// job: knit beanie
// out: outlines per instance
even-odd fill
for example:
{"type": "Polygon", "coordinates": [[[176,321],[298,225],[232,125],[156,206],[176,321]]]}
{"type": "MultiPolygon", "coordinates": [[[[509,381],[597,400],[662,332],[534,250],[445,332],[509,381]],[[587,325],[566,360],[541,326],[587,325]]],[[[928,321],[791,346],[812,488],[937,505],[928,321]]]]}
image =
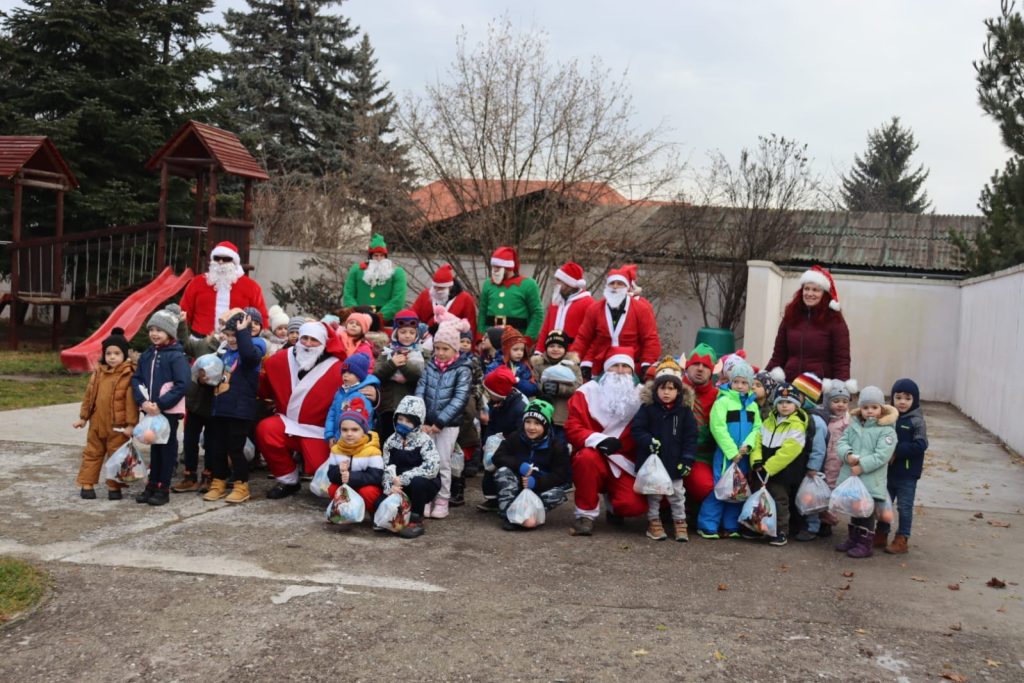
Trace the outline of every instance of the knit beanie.
{"type": "Polygon", "coordinates": [[[738,378],[745,378],[751,384],[755,375],[752,367],[745,361],[740,359],[731,364],[729,374],[730,380],[738,378]]]}
{"type": "Polygon", "coordinates": [[[339,420],[339,425],[347,421],[355,422],[361,428],[364,433],[370,432],[369,414],[366,410],[364,403],[361,401],[352,401],[346,409],[342,413],[339,420]]]}
{"type": "Polygon", "coordinates": [[[766,397],[769,401],[773,401],[773,394],[779,382],[770,373],[763,371],[756,374],[754,378],[757,381],[764,387],[766,397]]]}
{"type": "Polygon", "coordinates": [[[463,318],[456,321],[447,320],[440,323],[433,337],[435,346],[439,343],[445,344],[456,350],[460,349],[460,335],[463,330],[469,328],[468,324],[463,318]]]}
{"type": "Polygon", "coordinates": [[[863,407],[867,405],[885,405],[885,398],[881,389],[875,386],[867,386],[860,392],[859,397],[858,406],[863,407]]]}
{"type": "Polygon", "coordinates": [[[294,333],[292,332],[298,333],[301,327],[307,320],[303,317],[299,316],[295,316],[288,319],[287,325],[289,334],[294,333]]]}
{"type": "Polygon", "coordinates": [[[775,390],[775,396],[773,400],[773,407],[777,407],[781,402],[790,402],[797,406],[798,408],[802,406],[804,400],[802,394],[794,388],[792,384],[780,382],[775,390]]]}
{"type": "Polygon", "coordinates": [[[654,389],[657,390],[663,383],[672,383],[681,392],[683,388],[682,378],[683,374],[683,368],[670,356],[665,356],[662,360],[656,367],[654,371],[654,389]]]}
{"type": "Polygon", "coordinates": [[[911,410],[918,408],[920,404],[920,391],[918,385],[912,380],[908,378],[901,378],[895,382],[892,388],[891,396],[894,397],[896,393],[907,393],[911,395],[913,400],[911,410]]]}
{"type": "Polygon", "coordinates": [[[705,343],[699,343],[688,356],[685,364],[687,368],[693,365],[704,365],[713,371],[716,361],[716,354],[713,348],[709,345],[705,343]]]}
{"type": "Polygon", "coordinates": [[[101,347],[101,355],[100,362],[105,363],[104,357],[107,349],[112,346],[119,348],[123,355],[124,359],[128,359],[129,342],[125,336],[123,328],[115,327],[111,331],[109,336],[103,340],[101,347]]]}
{"type": "Polygon", "coordinates": [[[246,307],[244,310],[247,315],[251,318],[254,323],[258,325],[262,328],[264,324],[262,315],[258,309],[254,307],[246,307]]]}
{"type": "Polygon", "coordinates": [[[815,374],[805,372],[796,377],[793,381],[793,386],[804,395],[807,400],[812,404],[817,405],[821,398],[823,388],[821,379],[815,374]]]}
{"type": "Polygon", "coordinates": [[[487,391],[495,397],[500,399],[504,399],[510,394],[516,383],[516,377],[511,370],[506,366],[503,365],[496,368],[486,375],[483,382],[487,391]]]}
{"type": "Polygon", "coordinates": [[[363,335],[364,335],[371,329],[372,323],[372,318],[369,314],[356,312],[350,314],[345,321],[347,326],[348,322],[353,321],[357,322],[359,325],[363,335]]]}
{"type": "Polygon", "coordinates": [[[554,408],[549,402],[539,399],[532,399],[529,403],[523,415],[523,420],[531,418],[541,422],[546,432],[549,429],[554,415],[554,408]]]}
{"type": "Polygon", "coordinates": [[[545,350],[548,346],[555,345],[559,345],[566,349],[569,347],[568,339],[564,332],[560,330],[553,330],[547,334],[544,344],[545,350]]]}
{"type": "Polygon", "coordinates": [[[345,360],[341,365],[341,373],[349,372],[356,376],[359,382],[363,382],[367,377],[369,373],[370,359],[365,353],[356,353],[345,360]]]}
{"type": "Polygon", "coordinates": [[[287,326],[289,323],[289,317],[280,306],[275,304],[268,309],[269,329],[272,331],[282,326],[287,326]]]}
{"type": "Polygon", "coordinates": [[[517,344],[521,343],[528,347],[530,342],[525,336],[514,327],[506,325],[501,338],[501,348],[504,360],[509,361],[511,347],[517,344]]]}
{"type": "Polygon", "coordinates": [[[840,398],[851,399],[851,394],[846,385],[846,383],[840,380],[826,380],[823,384],[823,403],[826,407],[830,405],[831,401],[835,398],[840,398]]]}
{"type": "Polygon", "coordinates": [[[487,329],[485,333],[492,347],[496,350],[500,350],[502,347],[502,335],[504,331],[504,327],[500,326],[496,326],[487,329]]]}
{"type": "Polygon", "coordinates": [[[147,330],[150,328],[155,327],[167,333],[173,341],[177,339],[177,328],[178,324],[176,316],[171,312],[164,310],[158,310],[151,316],[146,325],[147,330]]]}

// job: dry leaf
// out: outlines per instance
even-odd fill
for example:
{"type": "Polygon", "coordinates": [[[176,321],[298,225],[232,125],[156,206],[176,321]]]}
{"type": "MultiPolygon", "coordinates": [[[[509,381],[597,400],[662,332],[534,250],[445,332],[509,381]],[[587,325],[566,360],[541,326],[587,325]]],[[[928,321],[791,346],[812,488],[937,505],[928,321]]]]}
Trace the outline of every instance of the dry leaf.
{"type": "Polygon", "coordinates": [[[866,630],[865,630],[861,628],[858,628],[854,630],[854,633],[861,634],[865,634],[867,633],[866,630]]]}
{"type": "Polygon", "coordinates": [[[844,591],[850,590],[851,586],[852,585],[848,583],[844,586],[838,588],[840,589],[837,590],[844,591]]]}
{"type": "Polygon", "coordinates": [[[854,575],[854,571],[844,571],[841,575],[847,578],[852,578],[854,575]]]}
{"type": "Polygon", "coordinates": [[[1004,521],[991,519],[986,522],[991,526],[1001,528],[1010,528],[1010,523],[1004,521]]]}
{"type": "Polygon", "coordinates": [[[662,624],[659,624],[654,628],[658,631],[667,631],[668,627],[667,626],[662,624]]]}
{"type": "Polygon", "coordinates": [[[962,624],[958,622],[949,626],[949,629],[953,631],[958,631],[956,632],[962,631],[962,624]]]}
{"type": "Polygon", "coordinates": [[[973,517],[977,519],[982,519],[985,517],[984,516],[982,512],[978,512],[974,514],[973,517]]]}
{"type": "Polygon", "coordinates": [[[916,576],[910,576],[911,580],[918,582],[926,582],[928,581],[927,577],[918,576],[914,575],[916,576]]]}
{"type": "Polygon", "coordinates": [[[719,591],[725,591],[728,589],[728,585],[724,583],[719,583],[717,589],[719,591]]]}
{"type": "Polygon", "coordinates": [[[990,659],[986,659],[986,665],[992,668],[997,668],[1001,666],[1001,662],[994,660],[990,659]]]}
{"type": "Polygon", "coordinates": [[[726,656],[716,649],[713,654],[714,659],[718,661],[723,661],[727,659],[726,656]]]}
{"type": "Polygon", "coordinates": [[[957,583],[952,583],[947,586],[949,590],[954,591],[959,591],[961,586],[957,583]]]}
{"type": "Polygon", "coordinates": [[[781,572],[788,572],[789,568],[789,565],[785,564],[781,564],[779,568],[781,572]]]}
{"type": "Polygon", "coordinates": [[[646,650],[641,648],[641,649],[634,650],[631,654],[635,657],[644,656],[648,655],[650,653],[646,650]]]}
{"type": "Polygon", "coordinates": [[[941,678],[956,682],[957,683],[966,683],[969,679],[965,676],[961,674],[953,672],[945,672],[941,674],[941,678]]]}
{"type": "Polygon", "coordinates": [[[988,587],[997,588],[1001,589],[1006,587],[1006,583],[1003,581],[993,576],[986,584],[988,587]]]}

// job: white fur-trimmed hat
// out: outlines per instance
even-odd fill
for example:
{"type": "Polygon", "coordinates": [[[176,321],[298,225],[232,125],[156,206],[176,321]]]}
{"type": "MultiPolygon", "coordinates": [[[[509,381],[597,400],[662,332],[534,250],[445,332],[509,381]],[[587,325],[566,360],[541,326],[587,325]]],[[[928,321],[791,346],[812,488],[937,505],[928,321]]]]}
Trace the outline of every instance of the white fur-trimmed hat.
{"type": "Polygon", "coordinates": [[[240,264],[240,257],[238,249],[234,244],[228,241],[222,241],[213,248],[210,253],[210,259],[212,262],[215,257],[229,257],[235,265],[239,275],[243,275],[244,271],[240,264]]]}
{"type": "Polygon", "coordinates": [[[830,295],[829,308],[836,311],[840,311],[840,305],[838,293],[833,279],[830,272],[821,266],[815,265],[802,274],[799,283],[801,287],[806,284],[814,284],[821,288],[830,295]]]}
{"type": "Polygon", "coordinates": [[[561,266],[554,274],[555,278],[566,285],[580,289],[586,287],[586,281],[584,278],[584,270],[579,264],[570,261],[561,266]]]}

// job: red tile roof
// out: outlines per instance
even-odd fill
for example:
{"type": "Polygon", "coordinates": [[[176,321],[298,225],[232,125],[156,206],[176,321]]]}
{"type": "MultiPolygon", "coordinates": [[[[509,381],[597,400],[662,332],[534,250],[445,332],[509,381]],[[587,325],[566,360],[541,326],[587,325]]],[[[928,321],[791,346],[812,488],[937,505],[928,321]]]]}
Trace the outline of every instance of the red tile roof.
{"type": "Polygon", "coordinates": [[[258,180],[268,180],[268,174],[252,156],[234,133],[191,120],[181,126],[178,130],[147,162],[145,166],[146,170],[153,171],[157,169],[161,160],[175,152],[180,152],[181,156],[190,157],[210,158],[218,164],[219,169],[231,175],[258,180]]]}
{"type": "Polygon", "coordinates": [[[20,171],[26,168],[62,174],[71,188],[79,187],[79,183],[52,141],[46,136],[0,136],[0,178],[11,179],[20,171]]]}

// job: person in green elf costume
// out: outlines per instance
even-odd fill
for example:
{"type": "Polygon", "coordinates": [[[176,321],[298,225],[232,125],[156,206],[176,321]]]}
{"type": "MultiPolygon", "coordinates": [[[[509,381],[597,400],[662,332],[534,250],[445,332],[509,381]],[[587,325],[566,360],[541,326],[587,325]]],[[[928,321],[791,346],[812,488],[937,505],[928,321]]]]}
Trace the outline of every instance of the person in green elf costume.
{"type": "Polygon", "coordinates": [[[715,350],[707,343],[699,343],[685,359],[680,359],[685,367],[684,383],[693,389],[695,394],[693,413],[698,425],[698,435],[696,461],[689,474],[684,481],[688,506],[698,506],[712,491],[715,484],[711,467],[716,444],[709,427],[711,410],[719,393],[714,381],[713,372],[717,360],[715,350]]]}
{"type": "Polygon", "coordinates": [[[519,257],[512,247],[503,246],[494,251],[490,259],[491,277],[482,287],[478,311],[478,330],[482,331],[495,326],[502,327],[508,325],[522,331],[529,340],[531,345],[535,344],[543,321],[545,312],[541,303],[539,288],[535,280],[519,275],[519,257]]]}
{"type": "Polygon", "coordinates": [[[343,304],[346,308],[356,306],[367,306],[372,308],[381,318],[386,325],[390,325],[396,313],[405,308],[407,285],[406,273],[402,267],[394,265],[388,257],[387,246],[382,235],[374,233],[369,245],[367,261],[353,264],[349,270],[344,289],[343,304]]]}

